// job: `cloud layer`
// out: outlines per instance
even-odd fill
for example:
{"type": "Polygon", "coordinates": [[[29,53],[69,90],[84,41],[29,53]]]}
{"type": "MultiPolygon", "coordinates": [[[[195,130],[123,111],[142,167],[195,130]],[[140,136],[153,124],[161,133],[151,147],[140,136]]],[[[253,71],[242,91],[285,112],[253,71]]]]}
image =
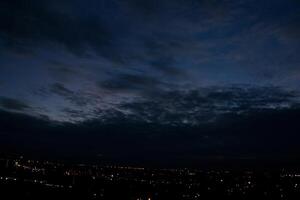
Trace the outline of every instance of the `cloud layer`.
{"type": "Polygon", "coordinates": [[[32,0],[19,2],[6,0],[2,2],[0,10],[0,84],[2,100],[1,106],[5,109],[15,110],[32,115],[45,115],[55,121],[80,122],[97,118],[102,119],[110,118],[110,115],[124,115],[152,122],[162,118],[169,121],[193,124],[202,121],[208,122],[225,113],[244,113],[252,109],[281,109],[293,107],[297,102],[297,95],[299,91],[299,20],[299,2],[293,0],[283,1],[278,0],[263,2],[254,0],[238,1],[225,0],[221,1],[194,0],[190,1],[176,0],[150,0],[142,1],[134,0],[122,1],[90,0],[86,2],[80,1],[40,1],[32,0]]]}

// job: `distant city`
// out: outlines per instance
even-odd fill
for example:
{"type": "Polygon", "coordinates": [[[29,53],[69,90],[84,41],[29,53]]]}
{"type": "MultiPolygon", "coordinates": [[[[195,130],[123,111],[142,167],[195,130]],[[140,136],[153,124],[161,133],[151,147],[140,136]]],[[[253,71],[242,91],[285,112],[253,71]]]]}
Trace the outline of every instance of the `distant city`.
{"type": "Polygon", "coordinates": [[[180,168],[174,169],[161,169],[115,165],[107,165],[75,164],[42,160],[34,160],[21,156],[3,156],[0,160],[0,191],[1,199],[113,199],[144,200],[176,199],[181,200],[212,199],[287,199],[300,199],[300,171],[282,169],[278,170],[219,170],[207,169],[203,170],[197,169],[180,168]]]}

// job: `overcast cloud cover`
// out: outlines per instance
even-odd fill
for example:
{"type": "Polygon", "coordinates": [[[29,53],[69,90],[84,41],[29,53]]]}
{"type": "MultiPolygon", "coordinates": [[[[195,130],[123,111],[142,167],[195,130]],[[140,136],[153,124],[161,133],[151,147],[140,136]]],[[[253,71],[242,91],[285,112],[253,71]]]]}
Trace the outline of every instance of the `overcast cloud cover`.
{"type": "MultiPolygon", "coordinates": [[[[118,124],[122,121],[145,124],[157,127],[161,126],[174,127],[203,127],[229,120],[234,116],[242,117],[263,116],[267,113],[298,112],[299,107],[300,77],[300,2],[296,0],[189,0],[128,0],[124,1],[110,0],[93,0],[81,1],[55,0],[51,1],[39,0],[5,0],[0,2],[0,108],[4,114],[30,116],[51,124],[69,122],[77,126],[95,122],[99,125],[118,124]]],[[[204,132],[199,131],[197,137],[209,140],[204,146],[221,146],[229,139],[232,145],[241,140],[241,136],[229,136],[226,132],[220,136],[210,136],[206,128],[204,132]]]]}

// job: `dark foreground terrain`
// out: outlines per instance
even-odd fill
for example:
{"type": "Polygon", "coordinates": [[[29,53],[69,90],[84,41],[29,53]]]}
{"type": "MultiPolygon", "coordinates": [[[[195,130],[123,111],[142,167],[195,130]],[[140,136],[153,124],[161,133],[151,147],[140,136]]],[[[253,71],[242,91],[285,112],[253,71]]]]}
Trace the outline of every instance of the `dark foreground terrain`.
{"type": "Polygon", "coordinates": [[[168,199],[180,200],[211,199],[268,199],[272,200],[281,199],[300,199],[300,172],[285,169],[268,171],[264,170],[212,170],[178,169],[151,169],[123,166],[108,166],[60,163],[41,160],[29,160],[22,157],[16,158],[2,158],[0,161],[0,199],[112,199],[145,200],[168,199]]]}

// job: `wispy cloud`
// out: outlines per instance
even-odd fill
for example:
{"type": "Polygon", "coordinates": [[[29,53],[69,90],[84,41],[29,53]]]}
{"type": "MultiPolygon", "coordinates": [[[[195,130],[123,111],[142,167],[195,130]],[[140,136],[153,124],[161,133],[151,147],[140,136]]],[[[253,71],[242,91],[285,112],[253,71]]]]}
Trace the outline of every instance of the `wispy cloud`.
{"type": "Polygon", "coordinates": [[[0,99],[0,106],[2,109],[14,111],[25,111],[30,109],[31,107],[25,102],[20,100],[7,97],[5,97],[1,96],[0,99]]]}

